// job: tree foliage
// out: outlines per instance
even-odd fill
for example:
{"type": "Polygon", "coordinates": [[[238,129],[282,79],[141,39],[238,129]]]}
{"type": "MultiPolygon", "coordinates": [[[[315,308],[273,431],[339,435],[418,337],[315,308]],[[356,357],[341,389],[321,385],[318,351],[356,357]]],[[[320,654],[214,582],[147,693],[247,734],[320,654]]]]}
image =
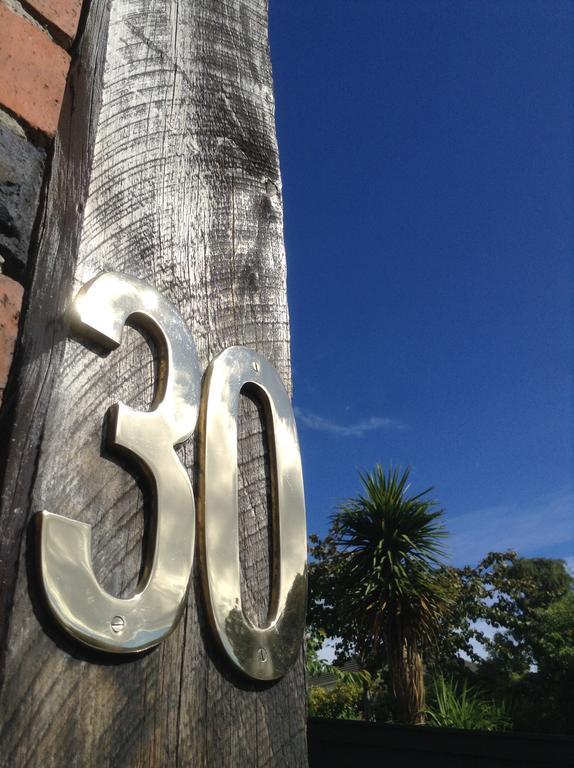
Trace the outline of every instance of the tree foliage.
{"type": "Polygon", "coordinates": [[[308,713],[310,717],[315,717],[354,720],[363,719],[363,686],[356,682],[339,682],[332,690],[319,687],[312,687],[309,692],[308,713]]]}
{"type": "Polygon", "coordinates": [[[378,466],[373,473],[361,476],[363,492],[341,506],[333,517],[328,535],[323,540],[311,536],[310,601],[309,615],[311,627],[336,640],[337,663],[357,655],[374,679],[383,680],[395,697],[394,719],[418,722],[415,709],[421,706],[422,662],[434,696],[432,721],[437,723],[437,685],[442,685],[443,701],[458,702],[463,709],[490,707],[495,722],[498,711],[502,728],[511,716],[514,729],[574,733],[574,583],[562,560],[546,558],[525,558],[512,551],[490,553],[475,566],[455,568],[441,563],[441,544],[445,534],[441,521],[441,510],[424,494],[408,495],[408,473],[385,472],[378,466]],[[464,659],[473,660],[474,668],[470,670],[464,659]]]}
{"type": "Polygon", "coordinates": [[[362,492],[343,503],[332,519],[329,534],[325,540],[312,539],[311,596],[310,616],[312,624],[339,638],[338,648],[341,657],[357,654],[368,670],[379,671],[385,664],[396,700],[399,719],[404,722],[421,722],[424,718],[423,650],[433,639],[442,615],[448,610],[449,600],[444,580],[438,577],[442,553],[441,543],[446,534],[441,521],[442,511],[427,495],[429,490],[409,496],[409,471],[390,470],[387,474],[379,465],[372,472],[361,474],[362,492]]]}
{"type": "Polygon", "coordinates": [[[514,552],[490,553],[477,567],[474,576],[484,586],[479,608],[482,620],[495,631],[489,636],[481,636],[487,659],[480,659],[477,677],[480,683],[498,697],[505,696],[511,701],[512,715],[516,729],[574,733],[574,704],[571,693],[574,688],[574,600],[573,581],[562,560],[543,558],[521,558],[514,552]]]}

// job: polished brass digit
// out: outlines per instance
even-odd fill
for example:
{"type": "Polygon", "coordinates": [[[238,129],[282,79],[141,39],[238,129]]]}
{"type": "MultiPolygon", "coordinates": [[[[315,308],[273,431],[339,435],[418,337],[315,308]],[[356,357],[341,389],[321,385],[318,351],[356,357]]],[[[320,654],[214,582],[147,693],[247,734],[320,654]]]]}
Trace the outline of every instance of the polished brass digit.
{"type": "Polygon", "coordinates": [[[199,405],[201,371],[193,338],[174,306],[154,289],[137,279],[115,273],[106,273],[89,282],[80,291],[73,305],[73,325],[76,332],[108,348],[120,345],[123,327],[128,318],[153,336],[160,350],[160,380],[156,399],[150,412],[139,412],[119,402],[110,408],[110,445],[122,448],[144,468],[155,491],[157,515],[153,551],[135,595],[127,599],[114,598],[103,590],[96,579],[91,565],[91,526],[47,511],[40,512],[40,568],[44,590],[51,610],[56,618],[71,635],[90,646],[110,652],[137,652],[156,645],[175,628],[184,606],[193,562],[195,527],[194,498],[190,480],[173,447],[188,438],[195,429],[199,405]]]}
{"type": "Polygon", "coordinates": [[[210,365],[205,377],[200,416],[200,434],[201,456],[199,513],[203,585],[213,629],[223,648],[235,665],[244,673],[259,680],[272,680],[282,676],[295,659],[301,647],[305,618],[307,582],[306,567],[306,521],[300,451],[292,408],[288,395],[275,369],[255,351],[233,346],[220,354],[210,365]],[[241,389],[249,389],[263,405],[272,462],[273,520],[276,545],[273,549],[272,592],[269,615],[265,626],[257,627],[244,613],[241,600],[238,521],[237,418],[241,389]]]}

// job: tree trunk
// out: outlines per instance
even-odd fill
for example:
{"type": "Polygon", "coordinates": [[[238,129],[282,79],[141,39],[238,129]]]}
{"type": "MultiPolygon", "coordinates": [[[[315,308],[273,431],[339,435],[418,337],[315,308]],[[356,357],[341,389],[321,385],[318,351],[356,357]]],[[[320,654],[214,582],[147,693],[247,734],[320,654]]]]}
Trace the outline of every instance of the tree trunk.
{"type": "Polygon", "coordinates": [[[410,637],[397,627],[393,627],[390,632],[386,634],[385,641],[391,686],[397,705],[399,722],[414,725],[424,724],[426,704],[423,659],[415,639],[410,637]]]}
{"type": "MultiPolygon", "coordinates": [[[[306,703],[303,658],[276,685],[249,684],[234,674],[211,640],[197,576],[197,556],[186,611],[176,631],[153,651],[130,657],[111,657],[88,650],[60,632],[47,614],[39,591],[34,552],[33,513],[43,508],[93,525],[93,566],[103,587],[122,598],[131,595],[138,580],[145,537],[142,492],[146,482],[102,449],[102,420],[109,405],[120,400],[144,411],[153,399],[155,353],[137,331],[127,328],[120,348],[103,358],[70,336],[63,314],[76,290],[93,276],[110,269],[143,279],[175,303],[193,332],[203,366],[227,346],[239,344],[255,348],[270,360],[290,388],[289,326],[286,299],[281,190],[274,127],[274,106],[268,49],[266,0],[91,0],[75,53],[44,198],[22,330],[2,431],[4,477],[0,513],[0,762],[7,766],[306,766],[306,703]]],[[[260,410],[244,397],[239,428],[239,489],[244,605],[259,622],[265,617],[269,600],[271,537],[268,533],[269,471],[260,410]]],[[[196,486],[196,445],[190,440],[178,451],[196,486]]]]}

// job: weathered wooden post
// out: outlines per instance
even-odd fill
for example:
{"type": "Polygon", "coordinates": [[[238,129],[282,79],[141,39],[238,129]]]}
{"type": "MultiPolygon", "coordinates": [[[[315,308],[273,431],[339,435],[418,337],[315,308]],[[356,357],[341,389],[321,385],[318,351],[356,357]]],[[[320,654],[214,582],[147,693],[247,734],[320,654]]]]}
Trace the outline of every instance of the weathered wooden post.
{"type": "MultiPolygon", "coordinates": [[[[84,8],[37,221],[20,334],[1,427],[3,485],[0,518],[0,763],[7,766],[306,766],[306,701],[302,651],[285,676],[273,683],[250,681],[233,670],[211,636],[199,583],[197,555],[183,618],[169,637],[152,650],[128,656],[93,651],[61,630],[47,611],[38,576],[38,540],[33,515],[43,509],[92,525],[92,566],[101,585],[115,597],[131,596],[147,563],[146,544],[155,534],[146,514],[150,483],[128,463],[102,446],[102,426],[107,408],[117,401],[148,411],[154,396],[159,354],[132,328],[125,329],[121,345],[107,355],[71,334],[66,311],[79,288],[100,273],[114,271],[144,280],[177,307],[194,336],[202,369],[225,348],[240,344],[258,351],[274,365],[289,390],[290,384],[289,325],[286,296],[281,189],[274,124],[274,101],[268,48],[266,0],[93,0],[84,8]]],[[[269,524],[272,474],[261,406],[243,396],[238,427],[240,551],[243,606],[258,624],[264,622],[271,597],[270,554],[278,544],[269,524]]],[[[177,450],[197,489],[197,442],[189,439],[177,450]]]]}

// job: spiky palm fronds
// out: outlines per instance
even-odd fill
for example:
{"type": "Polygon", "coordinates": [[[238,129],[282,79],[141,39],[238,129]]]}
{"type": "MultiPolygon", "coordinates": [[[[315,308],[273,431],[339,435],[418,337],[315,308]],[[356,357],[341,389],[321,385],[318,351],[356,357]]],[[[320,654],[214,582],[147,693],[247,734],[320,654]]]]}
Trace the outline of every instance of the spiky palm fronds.
{"type": "Polygon", "coordinates": [[[376,644],[382,639],[392,682],[403,718],[420,723],[424,710],[424,689],[421,652],[425,644],[431,642],[438,622],[448,608],[449,599],[444,589],[444,581],[437,579],[436,571],[444,554],[442,543],[447,533],[441,521],[443,512],[428,495],[431,489],[409,496],[409,470],[391,470],[386,473],[378,464],[372,472],[361,474],[362,492],[343,503],[333,518],[332,535],[337,548],[337,576],[343,598],[338,608],[346,619],[364,628],[364,647],[359,650],[369,653],[368,644],[376,644]]]}
{"type": "Polygon", "coordinates": [[[444,555],[442,543],[448,534],[440,521],[444,511],[437,507],[435,501],[426,497],[431,489],[408,497],[410,470],[390,470],[387,474],[378,464],[372,472],[360,474],[364,492],[341,505],[333,520],[334,538],[337,544],[341,578],[347,585],[349,592],[345,607],[362,623],[370,624],[375,638],[392,617],[401,618],[402,625],[416,624],[416,633],[422,641],[432,639],[437,620],[443,613],[448,599],[434,573],[444,555]]]}

